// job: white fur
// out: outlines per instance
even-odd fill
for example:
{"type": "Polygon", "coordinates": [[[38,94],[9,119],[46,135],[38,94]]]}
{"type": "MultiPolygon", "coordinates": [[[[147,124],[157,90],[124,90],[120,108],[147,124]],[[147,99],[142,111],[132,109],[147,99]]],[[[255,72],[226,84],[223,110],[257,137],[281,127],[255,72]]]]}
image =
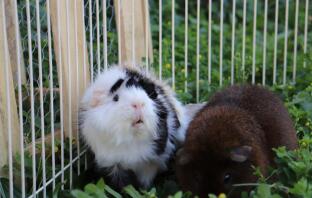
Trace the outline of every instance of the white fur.
{"type": "MultiPolygon", "coordinates": [[[[87,143],[95,154],[97,164],[101,167],[109,167],[118,164],[123,168],[133,170],[137,176],[139,181],[146,187],[150,185],[158,171],[166,169],[166,162],[169,158],[175,147],[168,139],[165,152],[161,155],[157,155],[154,150],[154,141],[157,137],[157,108],[153,101],[149,98],[144,90],[140,88],[130,87],[125,87],[125,81],[122,85],[114,94],[110,94],[110,89],[117,80],[121,78],[125,79],[126,73],[122,67],[115,66],[103,73],[100,73],[94,83],[86,90],[81,103],[81,113],[82,119],[81,128],[81,132],[87,143]],[[138,127],[133,127],[132,124],[137,114],[141,114],[143,119],[143,124],[138,127]],[[130,104],[134,103],[144,104],[144,106],[141,111],[135,111],[130,104]],[[117,93],[119,97],[119,101],[115,102],[113,98],[117,93]]],[[[167,86],[149,76],[155,84],[161,85],[165,90],[166,97],[171,101],[178,115],[181,125],[178,131],[174,131],[173,127],[173,112],[169,112],[167,122],[169,128],[168,133],[175,137],[179,141],[183,142],[185,136],[186,120],[183,107],[176,99],[173,94],[167,86]]],[[[160,96],[161,100],[165,101],[164,97],[160,96]]],[[[165,103],[169,109],[167,102],[165,103]]]]}

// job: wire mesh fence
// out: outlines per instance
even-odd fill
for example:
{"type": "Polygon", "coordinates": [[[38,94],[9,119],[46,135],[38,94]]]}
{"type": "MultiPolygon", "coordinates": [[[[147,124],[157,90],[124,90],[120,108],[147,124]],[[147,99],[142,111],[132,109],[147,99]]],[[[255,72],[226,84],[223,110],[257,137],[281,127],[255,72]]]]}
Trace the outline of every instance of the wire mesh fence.
{"type": "MultiPolygon", "coordinates": [[[[80,145],[78,129],[78,102],[83,90],[96,76],[99,72],[113,64],[122,63],[122,40],[118,25],[126,8],[122,7],[123,0],[78,0],[74,1],[48,0],[39,0],[13,1],[1,0],[1,46],[4,50],[4,63],[1,69],[6,72],[4,76],[9,76],[10,61],[15,58],[17,69],[13,74],[15,100],[17,107],[18,122],[14,122],[13,115],[9,114],[0,118],[8,124],[7,131],[3,131],[5,139],[4,143],[6,150],[2,154],[5,164],[1,168],[0,197],[22,197],[51,196],[55,188],[69,189],[75,184],[75,180],[88,166],[85,148],[80,145]],[[14,32],[15,52],[10,51],[10,28],[14,32]],[[13,124],[18,124],[18,135],[13,135],[13,124]],[[10,19],[16,20],[16,23],[8,23],[10,19]],[[82,89],[77,85],[83,81],[82,89]],[[9,3],[13,9],[8,9],[9,3]],[[20,145],[15,151],[16,144],[20,145]],[[26,68],[24,75],[22,68],[26,68]],[[121,6],[115,7],[118,2],[121,6]]],[[[153,70],[162,79],[168,80],[179,96],[190,102],[198,102],[207,100],[209,93],[217,87],[241,82],[260,83],[264,85],[296,83],[302,75],[308,75],[311,70],[312,47],[312,15],[312,2],[308,0],[267,1],[245,0],[192,1],[184,0],[161,1],[155,0],[131,0],[131,24],[131,50],[133,60],[138,50],[135,41],[138,36],[135,29],[137,6],[145,1],[143,8],[149,12],[145,20],[144,33],[151,32],[152,44],[144,42],[145,57],[138,61],[142,66],[153,70]],[[148,50],[152,47],[152,57],[148,50]]],[[[6,102],[1,105],[1,112],[11,112],[9,78],[7,78],[3,97],[7,97],[6,102]]],[[[146,36],[140,39],[150,39],[146,36]]]]}

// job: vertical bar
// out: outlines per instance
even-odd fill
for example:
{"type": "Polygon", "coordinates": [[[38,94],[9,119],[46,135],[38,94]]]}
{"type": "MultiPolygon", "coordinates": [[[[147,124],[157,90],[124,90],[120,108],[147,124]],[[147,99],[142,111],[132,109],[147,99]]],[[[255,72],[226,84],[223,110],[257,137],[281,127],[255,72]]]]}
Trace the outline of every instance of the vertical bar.
{"type": "Polygon", "coordinates": [[[296,73],[297,57],[297,43],[298,27],[298,21],[299,5],[299,0],[296,0],[295,21],[295,27],[294,44],[294,48],[293,65],[293,83],[295,83],[296,79],[296,73]]]}
{"type": "MultiPolygon", "coordinates": [[[[103,5],[103,13],[104,17],[103,21],[104,35],[104,68],[107,69],[107,43],[106,18],[106,0],[104,0],[103,5]]],[[[86,89],[87,85],[87,73],[86,48],[87,50],[86,43],[86,36],[85,31],[83,31],[83,66],[84,86],[86,89]]],[[[82,16],[81,20],[83,23],[83,27],[85,27],[85,17],[84,0],[81,1],[82,7],[82,16]]],[[[85,172],[87,169],[87,156],[85,153],[85,162],[84,160],[85,168],[85,172]]],[[[84,30],[84,28],[82,29],[84,30]]]]}
{"type": "Polygon", "coordinates": [[[46,197],[46,171],[45,152],[45,138],[44,119],[43,99],[43,86],[42,67],[42,63],[41,44],[41,38],[40,13],[39,8],[40,10],[39,0],[36,0],[36,15],[37,33],[38,53],[39,74],[39,83],[40,89],[39,87],[40,103],[40,116],[41,134],[42,154],[42,161],[41,159],[42,165],[42,179],[43,193],[43,197],[46,197]]]}
{"type": "Polygon", "coordinates": [[[52,140],[51,140],[52,160],[52,177],[53,181],[52,185],[53,191],[55,188],[55,143],[55,137],[54,118],[54,98],[53,87],[54,89],[53,77],[52,54],[52,50],[51,35],[51,31],[50,4],[50,0],[47,0],[47,16],[48,36],[48,42],[49,62],[49,78],[50,98],[50,104],[51,120],[50,118],[51,126],[51,136],[52,140]]]}
{"type": "Polygon", "coordinates": [[[23,114],[22,95],[22,81],[21,60],[21,56],[20,51],[21,53],[20,44],[20,40],[18,25],[18,13],[17,4],[16,0],[14,2],[15,22],[15,34],[16,38],[15,39],[17,48],[16,53],[17,51],[17,62],[18,82],[18,96],[19,116],[19,124],[20,132],[20,145],[21,165],[21,185],[22,197],[25,197],[25,171],[24,152],[24,137],[23,118],[23,114]]]}
{"type": "Polygon", "coordinates": [[[231,83],[233,86],[234,82],[234,61],[235,45],[235,19],[236,15],[235,17],[236,9],[236,0],[231,1],[233,2],[232,9],[232,35],[231,52],[231,83]]]}
{"type": "Polygon", "coordinates": [[[220,10],[221,8],[220,15],[220,47],[219,64],[220,64],[219,67],[219,85],[222,86],[223,82],[223,5],[224,7],[223,2],[223,0],[221,0],[220,3],[220,10]]]}
{"type": "MultiPolygon", "coordinates": [[[[4,55],[5,63],[5,71],[6,91],[7,110],[8,116],[7,114],[8,129],[7,133],[8,133],[8,153],[9,173],[9,194],[10,198],[14,198],[13,185],[13,162],[12,135],[12,124],[11,105],[10,95],[9,74],[9,62],[8,57],[9,57],[8,53],[7,38],[6,28],[1,28],[3,29],[4,41],[4,46],[0,46],[4,48],[5,56],[4,55]]],[[[3,21],[2,24],[6,27],[5,7],[4,1],[0,1],[2,2],[2,15],[1,17],[3,21]]]]}
{"type": "Polygon", "coordinates": [[[199,72],[200,50],[199,42],[200,38],[200,0],[197,0],[197,24],[196,41],[196,102],[199,102],[199,81],[200,75],[199,77],[199,72]]]}
{"type": "MultiPolygon", "coordinates": [[[[59,79],[60,97],[60,115],[61,133],[61,172],[62,172],[61,176],[61,180],[62,184],[65,182],[64,175],[64,120],[64,116],[63,97],[63,89],[64,91],[63,82],[63,74],[62,69],[60,69],[59,72],[60,72],[59,79]]],[[[61,29],[60,22],[61,24],[60,17],[60,1],[62,0],[57,0],[57,18],[58,40],[59,46],[58,44],[59,59],[59,63],[61,68],[62,68],[62,61],[61,44],[60,46],[61,40],[61,29]]],[[[64,185],[63,185],[62,186],[62,190],[64,189],[64,185]]]]}
{"type": "MultiPolygon", "coordinates": [[[[308,16],[309,6],[309,0],[306,0],[305,9],[305,19],[304,34],[304,55],[306,55],[307,51],[307,41],[308,25],[308,18],[309,14],[308,16]]],[[[305,69],[306,65],[306,59],[304,59],[304,64],[303,66],[305,69]]]]}
{"type": "MultiPolygon", "coordinates": [[[[74,1],[74,18],[75,36],[75,45],[76,69],[77,67],[76,74],[76,82],[78,83],[79,81],[80,70],[79,69],[79,63],[78,56],[79,54],[78,49],[79,51],[78,42],[78,30],[77,25],[78,27],[77,20],[77,1],[74,1]]],[[[79,125],[77,121],[76,125],[77,133],[77,159],[77,171],[78,177],[80,174],[80,142],[79,133],[78,128],[79,130],[79,125]]],[[[99,42],[100,42],[99,33],[98,34],[98,74],[100,71],[100,62],[99,57],[100,59],[99,53],[100,55],[99,47],[100,49],[99,42]]],[[[77,84],[76,87],[76,96],[77,100],[79,100],[80,92],[79,94],[80,89],[79,91],[80,86],[77,84]]],[[[78,110],[76,113],[76,120],[79,121],[79,119],[78,110]]],[[[97,29],[99,30],[99,25],[98,23],[97,29]]],[[[97,11],[98,13],[98,9],[97,7],[97,11]]]]}
{"type": "Polygon", "coordinates": [[[96,0],[96,22],[97,38],[97,59],[98,73],[100,73],[101,64],[100,61],[100,32],[99,17],[99,0],[96,0]]]}
{"type": "Polygon", "coordinates": [[[132,66],[135,67],[135,13],[134,0],[132,0],[132,5],[131,3],[132,7],[132,66]]]}
{"type": "Polygon", "coordinates": [[[162,80],[162,0],[159,0],[159,79],[162,80]]]}
{"type": "Polygon", "coordinates": [[[212,20],[211,16],[212,12],[212,0],[209,0],[208,15],[208,84],[211,84],[211,52],[212,54],[211,45],[211,26],[212,20]]]}
{"type": "Polygon", "coordinates": [[[277,43],[278,27],[278,18],[279,4],[279,0],[276,0],[275,3],[275,26],[274,43],[274,56],[273,60],[274,58],[273,71],[273,84],[276,84],[276,79],[277,63],[277,43]]]}
{"type": "Polygon", "coordinates": [[[266,56],[267,40],[267,19],[268,15],[267,17],[268,9],[268,0],[265,0],[265,4],[264,17],[264,30],[262,31],[264,31],[263,35],[264,33],[263,50],[263,62],[262,79],[262,84],[265,85],[266,83],[266,56]]]}
{"type": "Polygon", "coordinates": [[[108,1],[104,0],[103,3],[103,38],[104,50],[103,54],[104,60],[104,67],[106,71],[108,67],[107,48],[107,4],[106,6],[107,2],[108,1]]]}
{"type": "Polygon", "coordinates": [[[171,15],[172,21],[172,30],[171,34],[172,33],[171,37],[172,41],[172,87],[175,91],[175,0],[172,0],[172,17],[171,15]]]}
{"type": "Polygon", "coordinates": [[[185,40],[184,44],[185,56],[185,69],[184,67],[185,73],[185,85],[184,83],[185,89],[184,89],[186,93],[188,89],[187,85],[188,87],[187,77],[188,79],[188,0],[185,0],[185,40]]]}
{"type": "Polygon", "coordinates": [[[90,58],[91,74],[91,80],[93,83],[94,77],[93,56],[93,32],[92,15],[92,0],[89,0],[89,29],[90,33],[89,36],[90,44],[89,42],[90,58]]]}
{"type": "Polygon", "coordinates": [[[34,89],[33,80],[34,82],[33,75],[33,65],[32,46],[31,26],[30,7],[30,5],[29,0],[26,0],[26,5],[27,23],[27,27],[28,43],[28,47],[29,67],[29,71],[30,89],[31,109],[31,125],[32,153],[32,196],[35,197],[36,187],[37,182],[36,181],[36,174],[37,176],[36,169],[36,153],[35,140],[36,142],[35,135],[35,123],[34,104],[34,89]]]}
{"type": "Polygon", "coordinates": [[[148,71],[149,65],[149,57],[148,53],[149,41],[149,36],[148,32],[150,31],[148,31],[149,25],[148,27],[149,21],[148,22],[149,18],[147,13],[149,12],[148,7],[148,0],[145,0],[145,46],[146,62],[146,71],[148,71]]]}
{"type": "Polygon", "coordinates": [[[118,9],[117,18],[118,24],[117,22],[118,26],[118,32],[119,30],[118,35],[118,62],[120,66],[121,64],[121,0],[118,0],[118,9]]]}
{"type": "Polygon", "coordinates": [[[253,46],[252,63],[252,84],[255,84],[255,73],[256,73],[255,69],[256,65],[255,67],[256,61],[256,30],[257,14],[257,0],[254,0],[254,8],[253,25],[253,46]]]}
{"type": "Polygon", "coordinates": [[[71,92],[72,87],[71,82],[72,84],[71,75],[71,68],[70,53],[71,55],[70,48],[70,42],[69,44],[70,36],[69,32],[70,30],[68,29],[69,25],[69,0],[66,0],[66,15],[67,33],[67,47],[68,65],[68,71],[69,69],[68,76],[68,93],[69,91],[68,98],[68,107],[69,105],[68,112],[68,124],[69,132],[68,130],[69,136],[69,162],[70,166],[69,170],[70,174],[69,182],[70,190],[72,187],[72,180],[73,176],[72,171],[73,167],[72,166],[72,158],[73,160],[72,151],[72,101],[71,96],[72,90],[71,92]]]}
{"type": "Polygon", "coordinates": [[[284,55],[283,72],[283,85],[287,84],[286,83],[287,66],[287,55],[288,39],[288,23],[289,7],[289,0],[286,0],[286,4],[285,21],[285,29],[284,46],[284,55]]]}
{"type": "Polygon", "coordinates": [[[242,39],[243,37],[242,42],[243,42],[242,45],[242,68],[243,76],[245,79],[245,61],[246,45],[246,12],[247,2],[248,1],[244,0],[243,5],[243,34],[242,39]]]}

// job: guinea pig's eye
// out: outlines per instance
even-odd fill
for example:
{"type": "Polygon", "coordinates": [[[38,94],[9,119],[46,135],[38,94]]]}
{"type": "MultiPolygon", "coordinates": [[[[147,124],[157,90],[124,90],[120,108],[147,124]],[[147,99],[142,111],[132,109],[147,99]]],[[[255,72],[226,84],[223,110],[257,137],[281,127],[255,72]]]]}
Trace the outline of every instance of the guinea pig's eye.
{"type": "Polygon", "coordinates": [[[224,176],[223,180],[224,184],[229,184],[231,182],[232,178],[231,174],[230,173],[226,173],[224,176]]]}
{"type": "Polygon", "coordinates": [[[113,98],[113,101],[117,102],[119,100],[119,96],[117,95],[116,94],[113,98]]]}

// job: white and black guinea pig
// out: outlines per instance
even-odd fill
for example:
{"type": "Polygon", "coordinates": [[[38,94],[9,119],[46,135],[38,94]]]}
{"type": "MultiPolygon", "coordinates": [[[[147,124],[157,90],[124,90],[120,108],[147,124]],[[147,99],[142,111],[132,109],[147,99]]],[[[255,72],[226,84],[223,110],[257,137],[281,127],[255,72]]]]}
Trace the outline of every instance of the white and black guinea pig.
{"type": "Polygon", "coordinates": [[[84,140],[94,153],[97,167],[106,170],[106,174],[110,179],[111,183],[115,188],[120,189],[129,184],[145,188],[149,186],[158,172],[166,169],[167,163],[175,150],[176,145],[184,141],[187,122],[183,107],[168,86],[157,80],[150,74],[138,69],[118,66],[114,66],[106,71],[98,75],[95,81],[86,91],[81,102],[79,123],[82,136],[84,140]]]}

